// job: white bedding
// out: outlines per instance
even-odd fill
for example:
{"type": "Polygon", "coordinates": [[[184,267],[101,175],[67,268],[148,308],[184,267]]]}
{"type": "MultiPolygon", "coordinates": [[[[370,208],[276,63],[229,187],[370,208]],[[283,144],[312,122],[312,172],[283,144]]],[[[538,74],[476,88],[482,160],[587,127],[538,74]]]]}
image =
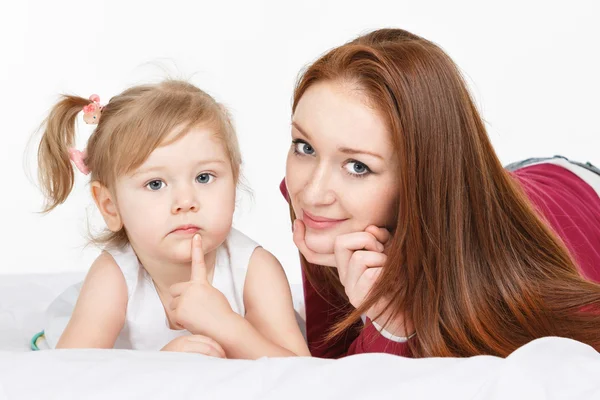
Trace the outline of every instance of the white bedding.
{"type": "Polygon", "coordinates": [[[223,398],[258,399],[365,399],[376,398],[411,399],[600,399],[600,354],[582,343],[560,338],[546,338],[535,341],[519,349],[506,359],[485,356],[466,359],[410,359],[380,354],[365,354],[334,361],[308,358],[282,359],[263,359],[255,361],[213,359],[202,355],[115,350],[64,350],[28,352],[29,337],[41,328],[41,317],[47,304],[67,285],[82,277],[78,274],[54,275],[0,276],[0,399],[188,399],[218,399],[223,398]]]}

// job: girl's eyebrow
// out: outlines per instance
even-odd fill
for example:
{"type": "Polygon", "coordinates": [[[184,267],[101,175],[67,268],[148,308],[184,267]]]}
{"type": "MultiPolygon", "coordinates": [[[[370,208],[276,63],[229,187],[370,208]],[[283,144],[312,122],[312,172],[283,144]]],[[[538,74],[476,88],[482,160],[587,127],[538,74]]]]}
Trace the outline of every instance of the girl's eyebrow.
{"type": "MultiPolygon", "coordinates": [[[[141,169],[137,171],[133,174],[133,176],[146,173],[153,172],[159,172],[164,171],[167,169],[163,166],[153,166],[155,167],[150,167],[141,169]]],[[[209,159],[207,160],[202,160],[195,164],[195,166],[199,167],[199,166],[211,164],[226,164],[226,161],[225,161],[221,159],[209,159]]]]}

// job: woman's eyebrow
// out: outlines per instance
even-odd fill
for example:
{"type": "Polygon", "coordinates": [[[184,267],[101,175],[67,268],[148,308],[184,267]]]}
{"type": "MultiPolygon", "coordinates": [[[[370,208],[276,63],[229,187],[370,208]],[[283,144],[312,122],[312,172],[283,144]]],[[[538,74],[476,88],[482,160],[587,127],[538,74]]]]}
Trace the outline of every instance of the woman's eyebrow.
{"type": "Polygon", "coordinates": [[[293,121],[292,122],[292,126],[297,130],[304,136],[308,139],[311,140],[311,138],[309,134],[302,128],[301,128],[297,122],[293,121]]]}
{"type": "MultiPolygon", "coordinates": [[[[372,156],[383,160],[384,157],[376,153],[365,150],[359,150],[346,147],[338,147],[338,151],[342,153],[351,155],[360,154],[364,154],[372,156]]],[[[311,140],[310,135],[302,128],[300,126],[296,121],[292,121],[292,126],[299,132],[308,139],[311,140]]]]}
{"type": "Polygon", "coordinates": [[[360,150],[344,147],[339,147],[338,150],[342,153],[352,155],[359,154],[363,154],[370,155],[372,156],[383,160],[385,158],[384,157],[376,153],[365,150],[360,150]]]}

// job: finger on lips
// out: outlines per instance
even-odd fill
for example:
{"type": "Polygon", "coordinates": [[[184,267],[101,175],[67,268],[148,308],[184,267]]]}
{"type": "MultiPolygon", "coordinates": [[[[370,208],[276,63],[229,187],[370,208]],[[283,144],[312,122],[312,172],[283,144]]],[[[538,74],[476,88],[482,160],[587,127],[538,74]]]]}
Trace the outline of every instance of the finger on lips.
{"type": "Polygon", "coordinates": [[[191,278],[192,281],[196,281],[207,282],[207,270],[204,258],[204,253],[202,247],[202,240],[201,235],[197,234],[193,236],[192,245],[192,255],[191,278]]]}

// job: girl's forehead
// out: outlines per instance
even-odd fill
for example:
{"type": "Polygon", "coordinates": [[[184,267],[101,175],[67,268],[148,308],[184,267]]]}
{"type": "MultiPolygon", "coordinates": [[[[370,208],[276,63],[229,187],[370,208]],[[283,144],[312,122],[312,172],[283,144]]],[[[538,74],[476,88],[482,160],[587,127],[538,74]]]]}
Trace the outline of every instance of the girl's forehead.
{"type": "Polygon", "coordinates": [[[189,165],[196,164],[200,162],[217,161],[229,161],[224,144],[212,129],[204,128],[194,128],[174,140],[167,141],[167,143],[158,147],[152,151],[146,160],[142,163],[142,167],[157,164],[166,164],[189,165]]]}

